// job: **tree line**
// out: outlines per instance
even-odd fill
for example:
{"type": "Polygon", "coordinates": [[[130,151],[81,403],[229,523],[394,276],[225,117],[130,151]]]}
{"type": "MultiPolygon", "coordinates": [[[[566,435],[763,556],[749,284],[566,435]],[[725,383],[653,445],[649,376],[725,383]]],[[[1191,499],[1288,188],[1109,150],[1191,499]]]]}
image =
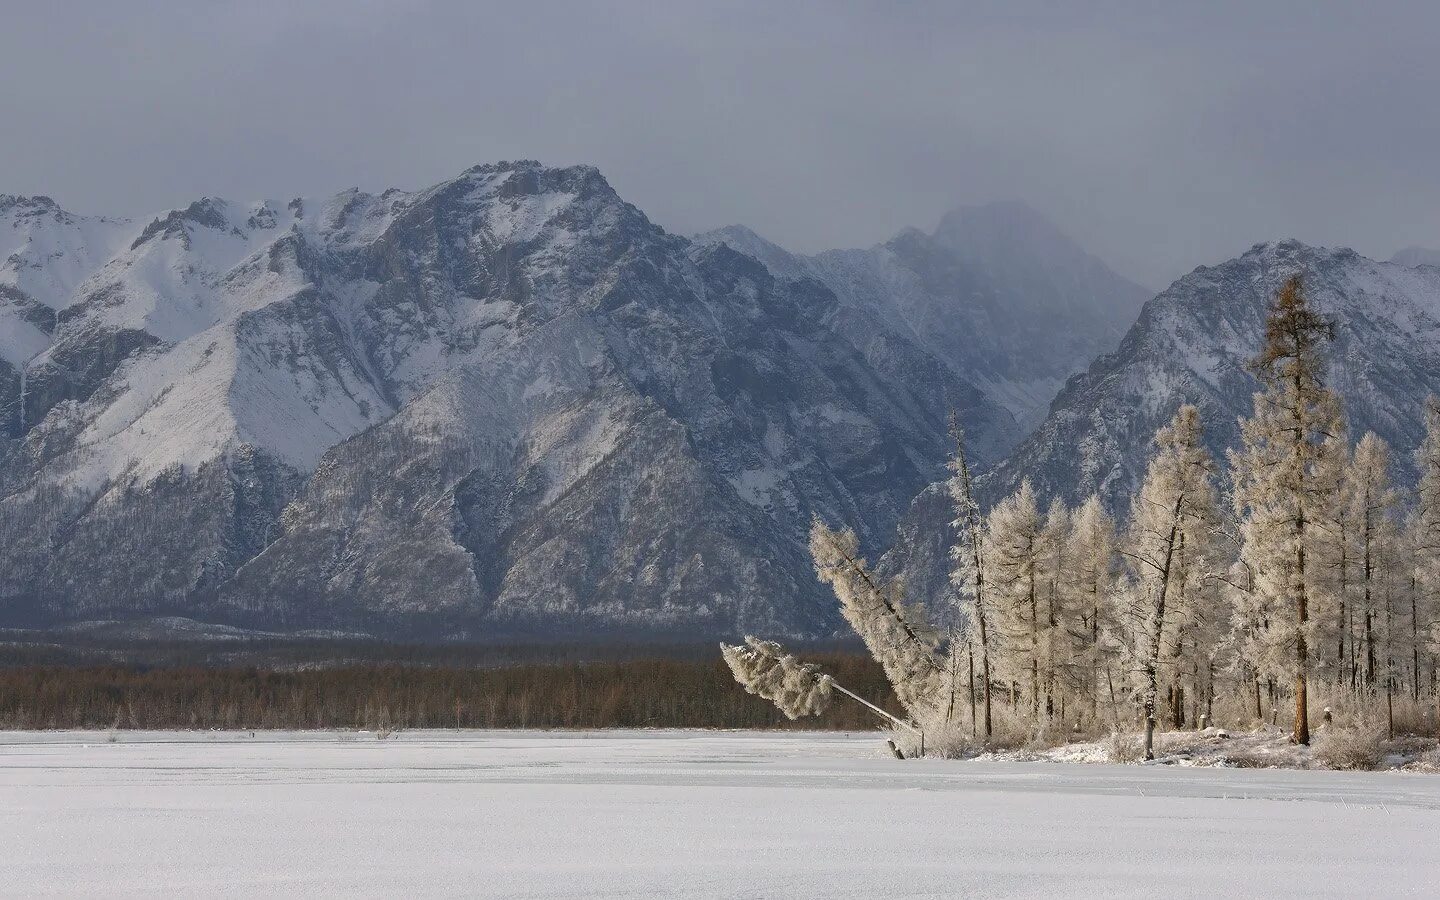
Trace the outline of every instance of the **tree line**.
{"type": "MultiPolygon", "coordinates": [[[[488,666],[376,662],[277,669],[252,666],[162,665],[0,665],[0,729],[362,729],[382,732],[414,728],[783,727],[789,723],[773,705],[736,691],[723,662],[711,658],[636,658],[575,662],[532,662],[488,666]]],[[[896,709],[889,685],[878,665],[864,653],[827,651],[815,657],[871,702],[896,709]]],[[[808,727],[851,730],[875,728],[870,714],[856,706],[833,708],[808,727]]]]}
{"type": "MultiPolygon", "coordinates": [[[[1117,521],[1094,495],[1073,508],[1058,500],[1042,507],[1029,480],[985,513],[976,502],[962,432],[952,418],[955,447],[948,487],[955,510],[950,609],[928,611],[906,600],[900,583],[882,581],[859,555],[855,532],[814,523],[810,545],[818,576],[833,586],[843,614],[885,672],[912,721],[928,730],[964,724],[975,737],[993,738],[999,715],[1033,730],[1120,731],[1139,720],[1149,758],[1158,721],[1180,728],[1215,721],[1217,703],[1228,718],[1259,722],[1285,705],[1293,742],[1310,743],[1316,692],[1352,717],[1381,717],[1394,737],[1399,702],[1411,720],[1435,708],[1440,638],[1440,401],[1425,402],[1426,438],[1416,454],[1421,475],[1417,490],[1408,498],[1391,483],[1391,449],[1372,432],[1351,443],[1338,396],[1326,385],[1324,351],[1337,326],[1313,308],[1298,275],[1279,289],[1268,310],[1263,347],[1250,366],[1260,385],[1224,474],[1206,445],[1200,413],[1185,404],[1157,434],[1143,480],[1117,521]]],[[[808,667],[772,643],[749,639],[724,651],[738,680],[795,716],[823,706],[805,687],[808,667]]]]}

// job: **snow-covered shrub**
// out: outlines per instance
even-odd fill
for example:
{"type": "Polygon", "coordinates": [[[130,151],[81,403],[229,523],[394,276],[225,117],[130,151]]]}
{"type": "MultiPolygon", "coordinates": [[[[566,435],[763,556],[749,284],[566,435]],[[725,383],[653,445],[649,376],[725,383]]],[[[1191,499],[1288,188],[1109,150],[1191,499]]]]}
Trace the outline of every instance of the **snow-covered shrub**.
{"type": "Polygon", "coordinates": [[[1417,701],[1410,696],[1396,698],[1393,702],[1393,718],[1394,732],[1396,736],[1409,735],[1418,735],[1429,736],[1436,734],[1436,726],[1430,698],[1426,697],[1424,701],[1417,701]]]}
{"type": "Polygon", "coordinates": [[[1421,753],[1408,763],[1405,768],[1420,772],[1435,773],[1440,773],[1440,746],[1421,753]]]}
{"type": "Polygon", "coordinates": [[[1385,737],[1385,726],[1361,722],[1347,727],[1330,727],[1323,729],[1314,744],[1314,759],[1329,769],[1373,770],[1378,767],[1382,759],[1381,744],[1385,737]]]}
{"type": "Polygon", "coordinates": [[[1144,746],[1143,737],[1133,733],[1117,731],[1112,731],[1103,742],[1105,750],[1111,762],[1122,763],[1130,763],[1139,761],[1144,755],[1144,746]]]}
{"type": "MultiPolygon", "coordinates": [[[[971,758],[985,751],[984,743],[971,735],[969,725],[956,722],[929,730],[925,734],[925,756],[930,758],[951,759],[962,759],[971,758]]],[[[920,756],[920,741],[917,733],[901,728],[895,728],[888,734],[908,759],[920,756]]]]}
{"type": "Polygon", "coordinates": [[[1276,756],[1256,749],[1237,749],[1225,755],[1225,762],[1228,766],[1236,768],[1255,768],[1259,769],[1276,768],[1282,763],[1276,756]]]}

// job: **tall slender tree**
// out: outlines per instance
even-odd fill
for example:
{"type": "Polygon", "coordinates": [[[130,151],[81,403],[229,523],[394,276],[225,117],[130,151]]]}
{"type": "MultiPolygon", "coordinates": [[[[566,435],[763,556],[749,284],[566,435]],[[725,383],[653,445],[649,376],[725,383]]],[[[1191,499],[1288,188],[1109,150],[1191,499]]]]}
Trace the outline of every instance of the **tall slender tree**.
{"type": "MultiPolygon", "coordinates": [[[[953,410],[951,416],[951,436],[955,446],[949,465],[951,474],[947,487],[955,508],[956,517],[953,522],[957,540],[951,551],[952,566],[950,580],[960,606],[959,611],[967,645],[979,649],[981,682],[979,688],[983,701],[983,731],[987,741],[993,734],[992,700],[991,621],[993,617],[988,601],[984,558],[985,524],[974,496],[972,477],[964,445],[964,433],[953,410]]],[[[972,725],[974,720],[975,686],[971,684],[972,725]]]]}
{"type": "Polygon", "coordinates": [[[1395,590],[1393,566],[1397,555],[1399,532],[1397,519],[1399,496],[1390,486],[1388,445],[1372,432],[1365,435],[1356,447],[1344,480],[1342,499],[1352,534],[1354,577],[1346,582],[1353,595],[1352,607],[1359,629],[1363,683],[1368,690],[1375,690],[1382,677],[1389,683],[1393,678],[1381,671],[1386,656],[1394,654],[1382,652],[1381,641],[1393,632],[1393,597],[1395,590]],[[1382,618],[1386,629],[1381,635],[1382,618]]]}
{"type": "Polygon", "coordinates": [[[1073,513],[1071,530],[1068,538],[1069,590],[1078,613],[1078,627],[1071,635],[1076,663],[1086,674],[1082,693],[1089,702],[1091,719],[1098,721],[1101,697],[1107,695],[1113,716],[1116,697],[1107,688],[1113,685],[1113,669],[1119,648],[1115,637],[1118,633],[1116,594],[1116,554],[1115,525],[1096,495],[1092,495],[1073,513]]]}
{"type": "Polygon", "coordinates": [[[1216,610],[1206,609],[1208,570],[1215,555],[1213,534],[1218,519],[1212,457],[1205,448],[1198,409],[1185,404],[1156,436],[1157,449],[1133,503],[1124,555],[1130,566],[1132,595],[1124,620],[1129,668],[1145,718],[1144,752],[1147,759],[1154,758],[1153,741],[1161,680],[1173,681],[1172,701],[1178,708],[1184,702],[1177,683],[1186,646],[1196,646],[1192,631],[1202,623],[1220,618],[1216,610]]]}
{"type": "Polygon", "coordinates": [[[1025,684],[1029,697],[1029,711],[1033,720],[1039,721],[1041,712],[1042,668],[1043,648],[1048,640],[1048,621],[1041,606],[1042,561],[1045,555],[1045,520],[1038,508],[1032,484],[1026,479],[1016,493],[1004,499],[992,509],[986,521],[986,545],[984,551],[988,569],[987,574],[1001,638],[1003,670],[1011,684],[1025,684]]]}
{"type": "Polygon", "coordinates": [[[1264,602],[1266,627],[1258,633],[1255,649],[1269,671],[1292,680],[1294,705],[1293,740],[1304,745],[1310,742],[1308,699],[1309,678],[1314,664],[1312,610],[1324,597],[1323,579],[1312,559],[1324,536],[1316,524],[1327,520],[1327,507],[1336,501],[1338,468],[1333,458],[1339,446],[1332,438],[1340,431],[1339,401],[1325,385],[1322,348],[1334,335],[1334,324],[1310,305],[1300,277],[1294,276],[1279,290],[1268,312],[1263,350],[1251,365],[1263,389],[1255,395],[1253,416],[1241,422],[1243,447],[1231,452],[1237,512],[1241,519],[1242,553],[1256,574],[1256,590],[1264,602]]]}
{"type": "MultiPolygon", "coordinates": [[[[1416,695],[1418,700],[1422,665],[1427,671],[1430,690],[1436,690],[1435,677],[1436,658],[1440,655],[1440,398],[1432,395],[1427,398],[1424,411],[1426,435],[1416,455],[1420,475],[1417,501],[1413,519],[1412,539],[1414,591],[1413,596],[1415,608],[1412,616],[1414,647],[1412,654],[1416,670],[1416,695]]],[[[1436,720],[1440,728],[1440,691],[1436,691],[1436,720]]]]}

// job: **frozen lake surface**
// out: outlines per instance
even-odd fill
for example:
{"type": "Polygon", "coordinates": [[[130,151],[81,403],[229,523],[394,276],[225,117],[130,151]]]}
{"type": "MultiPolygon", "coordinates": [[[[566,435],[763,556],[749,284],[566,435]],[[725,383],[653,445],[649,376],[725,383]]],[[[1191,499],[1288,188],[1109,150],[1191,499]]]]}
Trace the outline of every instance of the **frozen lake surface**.
{"type": "Polygon", "coordinates": [[[0,892],[9,895],[193,896],[197,895],[712,896],[1356,896],[1435,895],[1440,889],[1440,776],[1034,763],[899,761],[886,757],[874,734],[619,732],[403,732],[387,740],[349,733],[119,733],[112,744],[104,733],[0,733],[0,892]]]}

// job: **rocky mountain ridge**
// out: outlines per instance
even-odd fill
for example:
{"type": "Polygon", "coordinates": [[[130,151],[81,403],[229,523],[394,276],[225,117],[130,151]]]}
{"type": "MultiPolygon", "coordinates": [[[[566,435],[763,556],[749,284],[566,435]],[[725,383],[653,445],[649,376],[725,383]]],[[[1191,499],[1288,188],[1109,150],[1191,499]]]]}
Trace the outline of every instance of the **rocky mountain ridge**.
{"type": "Polygon", "coordinates": [[[427,190],[242,204],[207,198],[144,223],[74,217],[48,201],[6,198],[0,234],[9,257],[0,279],[0,323],[13,339],[0,347],[0,389],[9,403],[0,451],[0,614],[12,625],[169,614],[267,628],[329,627],[479,638],[617,633],[728,634],[747,629],[825,635],[840,622],[811,573],[803,542],[811,515],[853,523],[875,552],[887,545],[912,495],[935,477],[945,452],[945,409],[955,403],[973,424],[979,454],[994,461],[1021,436],[1010,413],[908,336],[809,277],[784,278],[739,251],[669,235],[619,198],[595,169],[523,162],[479,166],[427,190]]]}

